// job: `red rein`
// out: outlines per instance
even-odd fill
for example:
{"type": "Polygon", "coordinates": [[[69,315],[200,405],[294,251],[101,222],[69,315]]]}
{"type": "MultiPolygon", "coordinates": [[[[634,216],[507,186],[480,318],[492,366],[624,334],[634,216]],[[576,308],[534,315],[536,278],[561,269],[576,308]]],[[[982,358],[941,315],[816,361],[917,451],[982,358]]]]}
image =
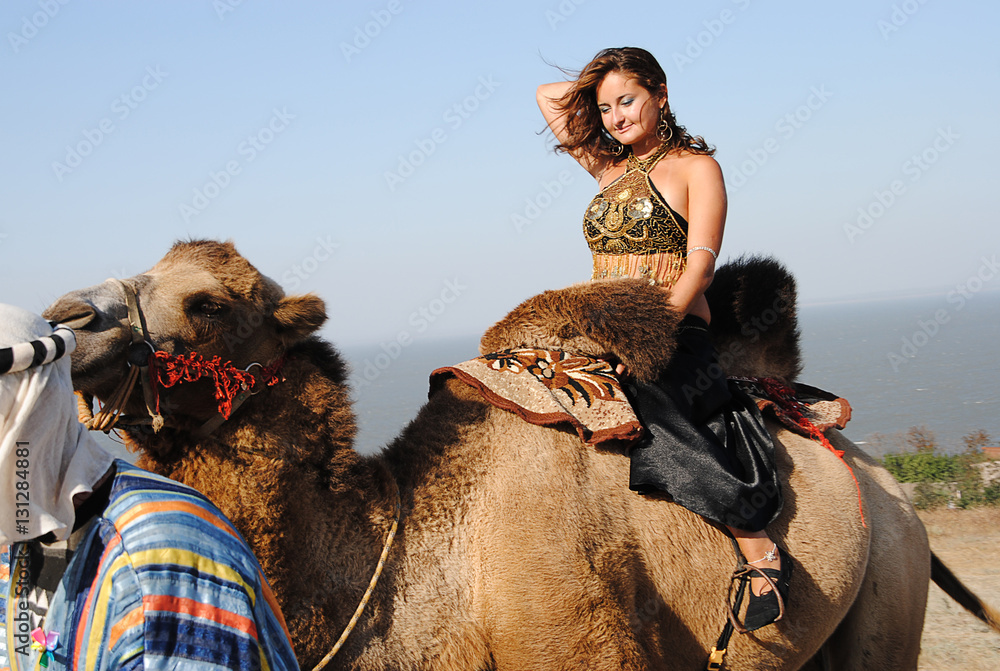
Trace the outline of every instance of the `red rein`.
{"type": "MultiPolygon", "coordinates": [[[[213,378],[215,386],[215,397],[218,403],[218,410],[224,419],[229,419],[233,409],[233,402],[241,392],[252,392],[254,388],[262,382],[268,386],[273,386],[284,379],[279,372],[284,362],[283,355],[266,367],[258,365],[261,369],[261,378],[257,378],[247,370],[236,368],[230,361],[223,362],[218,355],[208,361],[195,351],[185,355],[170,355],[165,352],[157,351],[150,355],[149,366],[154,389],[159,385],[166,389],[183,382],[192,382],[209,375],[213,378]]],[[[159,414],[159,393],[156,392],[156,409],[159,414]]]]}
{"type": "Polygon", "coordinates": [[[795,397],[795,391],[774,378],[754,378],[763,388],[771,400],[781,407],[792,421],[811,437],[832,452],[848,470],[857,488],[859,510],[863,526],[867,527],[864,516],[860,486],[854,472],[844,459],[845,451],[835,448],[826,437],[802,412],[803,405],[795,397]]]}

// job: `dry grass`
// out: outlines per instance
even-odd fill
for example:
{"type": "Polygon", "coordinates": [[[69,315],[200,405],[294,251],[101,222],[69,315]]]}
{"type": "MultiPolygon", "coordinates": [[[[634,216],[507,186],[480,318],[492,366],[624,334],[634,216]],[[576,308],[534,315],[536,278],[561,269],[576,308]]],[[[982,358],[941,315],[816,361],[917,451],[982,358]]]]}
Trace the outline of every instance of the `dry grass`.
{"type": "MultiPolygon", "coordinates": [[[[992,507],[968,510],[937,510],[920,512],[920,516],[926,526],[933,551],[977,596],[994,607],[1000,606],[1000,508],[992,507]]],[[[959,606],[932,583],[929,592],[919,669],[930,671],[957,669],[1000,669],[1000,636],[959,606]]]]}

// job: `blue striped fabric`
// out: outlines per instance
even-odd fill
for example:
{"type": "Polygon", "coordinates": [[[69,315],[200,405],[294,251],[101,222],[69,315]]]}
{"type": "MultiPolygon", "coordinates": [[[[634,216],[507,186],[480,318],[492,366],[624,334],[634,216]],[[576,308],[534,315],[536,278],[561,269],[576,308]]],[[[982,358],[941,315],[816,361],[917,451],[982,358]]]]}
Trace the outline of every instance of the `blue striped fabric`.
{"type": "MultiPolygon", "coordinates": [[[[106,511],[90,528],[68,566],[45,619],[45,632],[59,632],[59,643],[47,668],[88,670],[121,669],[257,669],[275,671],[298,668],[282,616],[258,564],[243,539],[219,511],[199,493],[175,482],[118,461],[106,511]]],[[[18,545],[0,550],[0,671],[18,669],[15,650],[27,651],[22,600],[18,598],[18,545]]],[[[39,653],[30,651],[33,666],[39,653]]]]}

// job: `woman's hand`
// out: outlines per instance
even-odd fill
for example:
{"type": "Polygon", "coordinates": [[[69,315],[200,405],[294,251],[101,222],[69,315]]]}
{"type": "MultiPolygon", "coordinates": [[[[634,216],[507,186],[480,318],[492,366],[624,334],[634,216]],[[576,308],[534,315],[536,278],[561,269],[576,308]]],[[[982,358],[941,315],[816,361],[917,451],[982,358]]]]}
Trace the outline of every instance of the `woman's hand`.
{"type": "MultiPolygon", "coordinates": [[[[567,112],[559,107],[557,102],[571,90],[576,82],[555,82],[539,86],[536,92],[536,100],[546,122],[560,144],[564,144],[569,139],[566,126],[567,112]]],[[[569,153],[597,180],[610,163],[605,158],[598,158],[580,151],[569,153]]]]}

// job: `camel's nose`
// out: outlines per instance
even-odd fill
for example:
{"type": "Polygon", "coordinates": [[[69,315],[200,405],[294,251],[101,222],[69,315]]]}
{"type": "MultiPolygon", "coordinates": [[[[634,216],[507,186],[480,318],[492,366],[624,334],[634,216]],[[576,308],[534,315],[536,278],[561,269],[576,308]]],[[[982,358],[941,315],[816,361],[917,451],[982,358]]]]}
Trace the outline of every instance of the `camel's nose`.
{"type": "Polygon", "coordinates": [[[71,293],[60,298],[43,312],[43,318],[64,324],[74,329],[80,329],[91,323],[97,315],[97,311],[94,305],[88,300],[80,296],[71,293]]]}

